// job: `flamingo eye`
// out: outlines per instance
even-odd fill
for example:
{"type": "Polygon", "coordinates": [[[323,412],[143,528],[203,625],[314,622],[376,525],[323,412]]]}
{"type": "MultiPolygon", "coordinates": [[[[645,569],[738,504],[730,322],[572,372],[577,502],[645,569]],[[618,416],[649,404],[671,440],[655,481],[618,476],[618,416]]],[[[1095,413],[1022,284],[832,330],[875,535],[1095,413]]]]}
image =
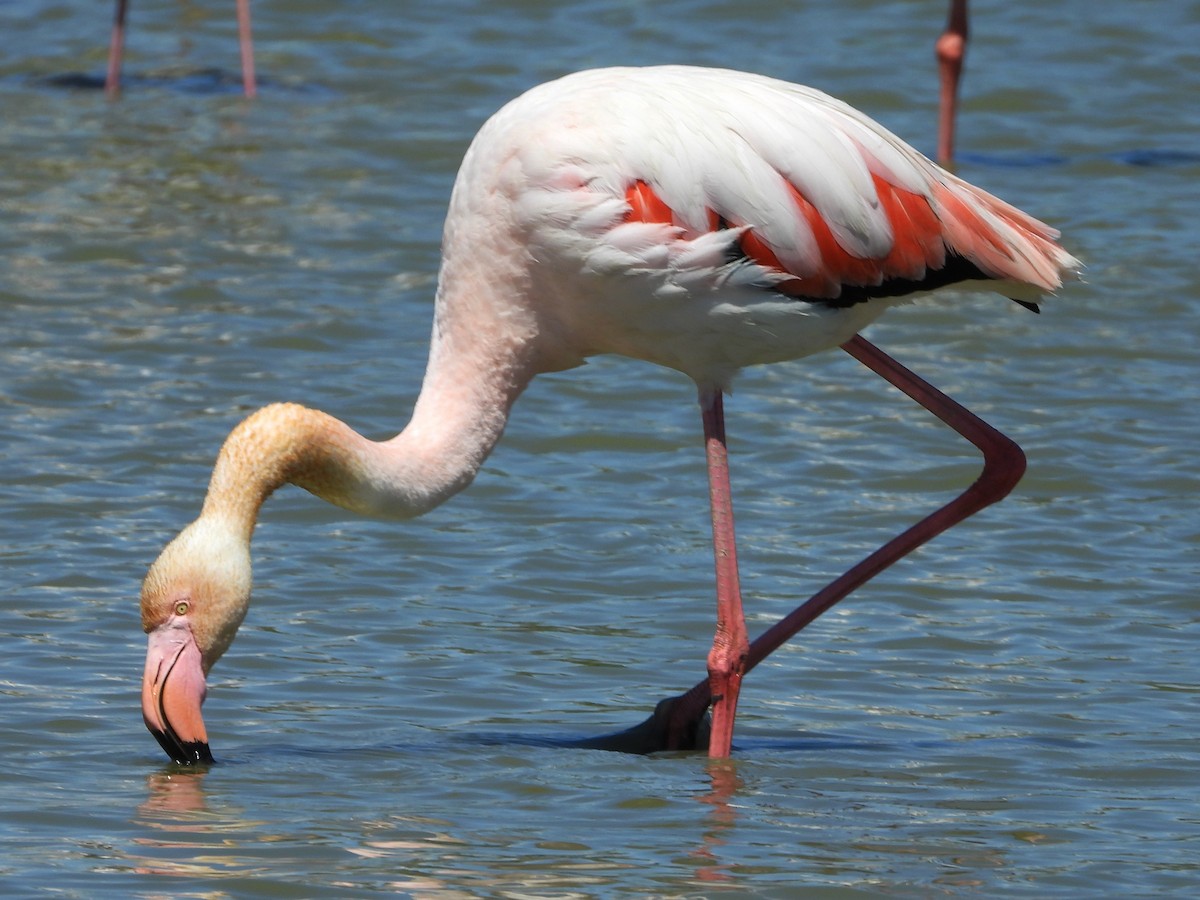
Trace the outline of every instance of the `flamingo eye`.
{"type": "Polygon", "coordinates": [[[190,606],[189,602],[185,600],[178,601],[174,608],[175,615],[182,616],[188,613],[190,606]]]}

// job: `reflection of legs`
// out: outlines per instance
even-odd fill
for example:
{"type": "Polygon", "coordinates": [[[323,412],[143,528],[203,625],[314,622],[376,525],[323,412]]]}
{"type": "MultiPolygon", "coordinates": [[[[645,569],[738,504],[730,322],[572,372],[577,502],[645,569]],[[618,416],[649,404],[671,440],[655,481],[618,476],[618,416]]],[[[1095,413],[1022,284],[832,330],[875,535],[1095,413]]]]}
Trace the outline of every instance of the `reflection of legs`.
{"type": "Polygon", "coordinates": [[[709,756],[729,757],[741,681],[745,670],[748,645],[738,574],[735,535],[721,392],[717,391],[701,397],[709,481],[716,580],[717,622],[713,646],[708,657],[709,685],[713,708],[713,721],[709,746],[709,756]]]}
{"type": "Polygon", "coordinates": [[[735,877],[729,870],[732,863],[721,859],[720,849],[726,842],[726,833],[737,824],[737,811],[732,801],[738,791],[742,789],[743,783],[737,773],[737,763],[727,759],[715,759],[707,764],[707,773],[710,780],[710,791],[696,800],[707,805],[711,808],[705,819],[702,843],[688,855],[695,861],[695,879],[702,882],[721,883],[734,881],[735,877]]]}
{"type": "MultiPolygon", "coordinates": [[[[751,643],[743,675],[830,607],[871,578],[939,534],[1010,493],[1025,471],[1025,456],[1018,445],[858,335],[842,346],[849,354],[920,404],[984,452],[984,467],[980,477],[959,496],[884,545],[827,586],[751,643]]],[[[660,703],[647,725],[657,723],[662,749],[698,749],[694,736],[699,729],[713,692],[709,681],[701,681],[685,694],[660,703]]]]}

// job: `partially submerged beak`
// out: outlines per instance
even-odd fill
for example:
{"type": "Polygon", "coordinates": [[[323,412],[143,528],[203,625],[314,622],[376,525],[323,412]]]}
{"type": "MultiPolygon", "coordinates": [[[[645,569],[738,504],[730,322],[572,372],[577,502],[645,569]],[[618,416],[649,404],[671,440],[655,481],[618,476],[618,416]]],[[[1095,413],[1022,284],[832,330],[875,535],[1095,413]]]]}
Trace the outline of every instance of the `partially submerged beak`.
{"type": "Polygon", "coordinates": [[[187,621],[180,617],[174,617],[150,633],[142,690],[142,707],[144,720],[148,729],[173,761],[183,765],[213,762],[200,709],[207,692],[200,651],[187,621]]]}

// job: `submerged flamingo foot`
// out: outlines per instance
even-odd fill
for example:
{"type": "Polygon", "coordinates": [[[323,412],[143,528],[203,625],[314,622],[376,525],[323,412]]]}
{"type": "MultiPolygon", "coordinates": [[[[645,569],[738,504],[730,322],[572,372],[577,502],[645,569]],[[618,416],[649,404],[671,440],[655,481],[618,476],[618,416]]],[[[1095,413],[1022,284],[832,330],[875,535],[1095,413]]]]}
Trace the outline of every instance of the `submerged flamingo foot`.
{"type": "Polygon", "coordinates": [[[691,693],[663,699],[657,703],[651,715],[639,724],[619,732],[577,742],[573,746],[642,755],[666,751],[692,751],[707,750],[710,743],[711,721],[707,711],[707,689],[703,703],[697,706],[691,699],[691,693]]]}

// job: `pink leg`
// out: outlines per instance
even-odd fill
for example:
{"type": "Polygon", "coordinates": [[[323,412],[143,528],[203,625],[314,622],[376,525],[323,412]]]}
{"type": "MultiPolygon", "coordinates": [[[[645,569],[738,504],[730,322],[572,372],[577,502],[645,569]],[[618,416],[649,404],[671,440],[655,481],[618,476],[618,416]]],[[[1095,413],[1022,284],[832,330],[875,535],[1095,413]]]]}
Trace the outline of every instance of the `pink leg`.
{"type": "MultiPolygon", "coordinates": [[[[843,574],[751,643],[745,663],[744,674],[845,596],[940,533],[1006,496],[1016,485],[1025,471],[1025,456],[1017,444],[858,335],[842,346],[848,353],[924,407],[984,452],[984,468],[978,479],[959,496],[902,533],[843,574]]],[[[682,696],[662,702],[647,724],[646,730],[660,729],[665,749],[686,749],[686,736],[694,732],[715,692],[709,681],[702,681],[682,696]]],[[[645,747],[647,739],[645,730],[637,732],[645,747]]]]}
{"type": "Polygon", "coordinates": [[[952,0],[946,29],[934,45],[938,61],[940,80],[940,107],[937,156],[939,163],[947,164],[953,161],[958,97],[958,87],[963,65],[968,37],[968,21],[967,0],[952,0]]]}
{"type": "Polygon", "coordinates": [[[114,99],[118,96],[120,89],[120,73],[123,53],[125,24],[127,11],[127,0],[117,0],[111,37],[105,86],[106,96],[110,99],[114,99]]]}
{"type": "Polygon", "coordinates": [[[978,479],[955,499],[920,521],[857,564],[762,635],[752,645],[747,664],[747,672],[810,622],[858,587],[928,541],[982,509],[1004,498],[1018,483],[1026,468],[1025,455],[1017,444],[887,355],[859,335],[842,346],[844,350],[932,413],[984,453],[984,467],[978,479]]]}
{"type": "Polygon", "coordinates": [[[244,93],[246,97],[251,98],[255,97],[257,92],[251,29],[251,22],[249,4],[249,0],[237,0],[237,12],[241,61],[243,76],[244,93]]]}
{"type": "Polygon", "coordinates": [[[717,592],[717,626],[713,645],[708,658],[709,692],[713,702],[713,721],[709,745],[709,757],[723,758],[730,755],[733,730],[742,677],[745,671],[748,640],[744,620],[737,563],[736,544],[721,392],[715,391],[701,396],[709,482],[717,592]]]}

